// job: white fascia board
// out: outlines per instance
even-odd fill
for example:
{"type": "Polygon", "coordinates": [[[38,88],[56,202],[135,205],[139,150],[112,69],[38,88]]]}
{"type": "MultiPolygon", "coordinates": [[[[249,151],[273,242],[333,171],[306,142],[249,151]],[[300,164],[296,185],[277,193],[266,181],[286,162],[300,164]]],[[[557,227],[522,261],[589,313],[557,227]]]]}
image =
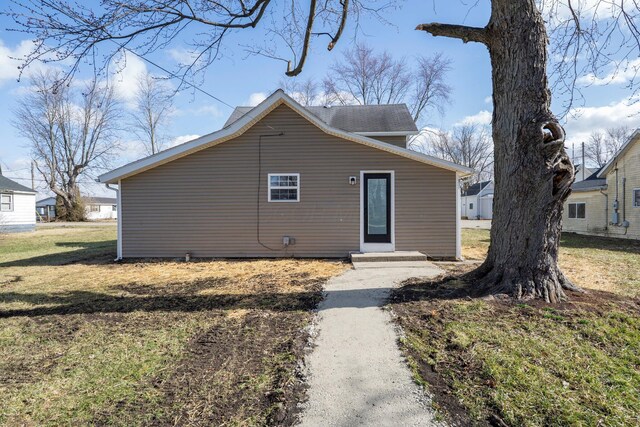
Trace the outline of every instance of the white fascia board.
{"type": "Polygon", "coordinates": [[[617,162],[618,158],[622,156],[640,136],[640,129],[636,129],[630,137],[621,148],[618,153],[615,154],[605,165],[601,171],[598,175],[598,178],[606,178],[606,176],[610,171],[613,165],[617,162]]]}
{"type": "Polygon", "coordinates": [[[419,134],[419,131],[389,131],[385,132],[351,132],[357,135],[366,136],[404,136],[415,135],[419,134]]]}
{"type": "Polygon", "coordinates": [[[7,189],[3,190],[0,190],[0,192],[4,193],[8,193],[26,195],[35,195],[38,193],[34,191],[15,190],[7,189]]]}
{"type": "Polygon", "coordinates": [[[280,88],[261,103],[232,124],[220,130],[128,164],[99,176],[98,181],[104,183],[116,183],[120,180],[158,166],[187,155],[219,144],[240,135],[273,110],[280,105],[285,104],[326,133],[337,137],[355,142],[448,170],[461,173],[462,177],[473,173],[472,169],[444,160],[405,149],[364,136],[344,131],[331,127],[307,111],[299,104],[287,95],[280,88]]]}

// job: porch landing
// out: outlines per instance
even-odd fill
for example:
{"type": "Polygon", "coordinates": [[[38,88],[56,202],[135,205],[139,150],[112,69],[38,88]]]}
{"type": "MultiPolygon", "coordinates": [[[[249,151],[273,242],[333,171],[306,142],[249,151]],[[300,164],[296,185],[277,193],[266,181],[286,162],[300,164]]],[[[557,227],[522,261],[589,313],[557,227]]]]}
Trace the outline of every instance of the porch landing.
{"type": "Polygon", "coordinates": [[[368,263],[391,262],[423,262],[428,260],[426,255],[417,251],[398,251],[394,252],[380,252],[358,253],[352,253],[350,256],[352,263],[368,263]]]}

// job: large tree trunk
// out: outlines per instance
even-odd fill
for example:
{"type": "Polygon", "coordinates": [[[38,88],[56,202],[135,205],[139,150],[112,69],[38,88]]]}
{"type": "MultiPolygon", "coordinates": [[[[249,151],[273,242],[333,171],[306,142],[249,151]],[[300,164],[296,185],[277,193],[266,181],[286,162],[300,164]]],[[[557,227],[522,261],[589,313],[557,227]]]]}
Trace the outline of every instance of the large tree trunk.
{"type": "Polygon", "coordinates": [[[566,298],[565,289],[579,290],[561,272],[557,263],[563,204],[569,195],[575,175],[574,169],[564,148],[564,131],[550,111],[551,96],[546,75],[548,41],[543,20],[535,0],[492,0],[492,13],[489,24],[484,28],[435,23],[418,25],[417,29],[438,36],[451,37],[485,44],[489,49],[492,66],[494,108],[493,117],[494,161],[495,184],[491,241],[487,259],[478,269],[470,274],[476,294],[508,294],[519,299],[542,298],[549,302],[557,302],[566,298]]]}
{"type": "Polygon", "coordinates": [[[534,1],[492,0],[492,15],[488,26],[486,43],[490,52],[492,67],[494,108],[493,115],[493,136],[495,147],[495,187],[490,247],[486,261],[473,275],[479,291],[492,294],[503,293],[519,298],[543,298],[550,303],[566,299],[564,289],[576,289],[561,272],[557,264],[563,205],[570,193],[570,187],[574,179],[574,169],[564,147],[564,132],[550,110],[551,97],[546,74],[547,37],[543,20],[534,1]]]}

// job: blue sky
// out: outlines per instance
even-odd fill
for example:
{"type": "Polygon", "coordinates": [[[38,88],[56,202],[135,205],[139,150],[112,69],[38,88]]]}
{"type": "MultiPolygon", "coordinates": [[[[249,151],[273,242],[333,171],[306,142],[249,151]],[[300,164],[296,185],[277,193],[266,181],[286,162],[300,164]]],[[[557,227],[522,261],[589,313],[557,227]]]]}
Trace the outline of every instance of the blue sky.
{"type": "MultiPolygon", "coordinates": [[[[463,122],[487,123],[490,118],[491,75],[488,54],[482,45],[443,38],[435,38],[414,29],[417,24],[434,21],[483,26],[489,15],[488,0],[481,0],[476,8],[471,9],[461,1],[439,0],[408,0],[401,9],[386,11],[385,16],[389,23],[382,23],[373,18],[366,18],[360,22],[360,32],[355,33],[353,22],[348,27],[343,38],[333,52],[326,52],[326,39],[314,40],[311,54],[301,77],[322,78],[331,62],[353,43],[355,37],[378,50],[388,50],[398,56],[430,55],[441,51],[452,60],[452,69],[448,76],[448,82],[453,88],[452,101],[443,116],[430,116],[428,126],[448,129],[463,122]]],[[[244,105],[257,101],[277,88],[280,81],[285,78],[283,63],[259,56],[249,56],[243,46],[258,43],[263,35],[260,28],[230,35],[225,42],[224,57],[209,68],[200,87],[231,105],[244,105]]],[[[17,82],[17,62],[9,58],[23,55],[29,47],[29,39],[23,34],[5,30],[14,25],[7,17],[0,17],[0,161],[5,175],[29,186],[29,150],[26,142],[18,136],[11,123],[15,99],[27,87],[27,80],[17,82]]],[[[616,76],[613,83],[606,86],[596,85],[584,89],[585,98],[584,105],[566,120],[569,144],[584,140],[591,131],[618,125],[637,127],[639,107],[631,101],[632,91],[625,86],[625,76],[616,76]]],[[[182,141],[217,130],[231,113],[230,108],[198,92],[187,91],[177,94],[174,103],[177,109],[168,132],[175,141],[182,141]]],[[[163,72],[129,55],[125,70],[113,78],[124,99],[135,86],[135,76],[142,71],[163,76],[163,72]]],[[[176,66],[176,58],[187,51],[186,46],[178,43],[169,49],[154,54],[153,60],[170,70],[176,66]]],[[[128,150],[119,157],[114,166],[124,163],[139,155],[135,150],[128,150]]],[[[98,185],[87,185],[84,191],[95,194],[108,194],[98,185]]],[[[554,109],[561,112],[560,99],[554,99],[554,109]]]]}

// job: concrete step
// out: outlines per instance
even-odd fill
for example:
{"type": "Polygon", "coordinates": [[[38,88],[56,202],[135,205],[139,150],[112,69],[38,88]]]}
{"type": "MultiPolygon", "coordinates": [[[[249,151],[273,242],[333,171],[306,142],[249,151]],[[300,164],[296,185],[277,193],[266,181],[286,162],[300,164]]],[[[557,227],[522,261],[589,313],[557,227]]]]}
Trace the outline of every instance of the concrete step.
{"type": "Polygon", "coordinates": [[[352,253],[350,256],[352,262],[398,262],[421,261],[427,261],[427,257],[425,254],[415,251],[398,251],[394,252],[383,252],[361,253],[352,253]]]}

